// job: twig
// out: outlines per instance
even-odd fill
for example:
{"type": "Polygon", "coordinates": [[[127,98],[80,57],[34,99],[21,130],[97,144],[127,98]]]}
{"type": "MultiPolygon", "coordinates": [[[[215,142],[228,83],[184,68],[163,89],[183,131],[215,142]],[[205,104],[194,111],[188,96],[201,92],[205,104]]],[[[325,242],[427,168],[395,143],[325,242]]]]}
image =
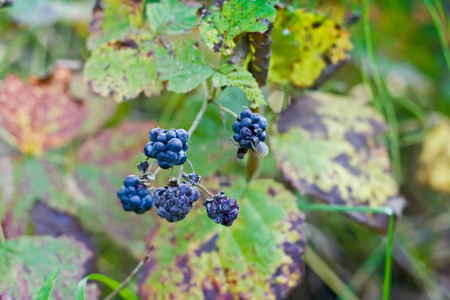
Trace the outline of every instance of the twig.
{"type": "Polygon", "coordinates": [[[107,296],[104,300],[110,300],[120,292],[137,274],[149,258],[150,253],[154,248],[152,245],[147,251],[145,256],[132,271],[120,285],[119,287],[107,296]]]}
{"type": "Polygon", "coordinates": [[[227,129],[226,122],[225,113],[224,115],[224,110],[221,110],[221,116],[224,129],[225,132],[230,141],[238,148],[238,143],[235,142],[229,133],[227,129]]]}
{"type": "Polygon", "coordinates": [[[183,165],[180,165],[179,167],[179,171],[177,181],[179,183],[181,183],[181,181],[183,173],[183,165]]]}
{"type": "Polygon", "coordinates": [[[188,131],[189,137],[190,137],[197,127],[201,120],[206,110],[208,104],[208,100],[206,96],[205,99],[200,110],[197,115],[194,121],[188,131]]]}

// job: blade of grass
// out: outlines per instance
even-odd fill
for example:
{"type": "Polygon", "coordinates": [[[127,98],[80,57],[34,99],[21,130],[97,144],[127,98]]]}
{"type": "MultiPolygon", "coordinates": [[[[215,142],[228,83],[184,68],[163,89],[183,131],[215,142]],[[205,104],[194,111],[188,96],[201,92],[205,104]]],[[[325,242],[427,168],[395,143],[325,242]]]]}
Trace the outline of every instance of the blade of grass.
{"type": "Polygon", "coordinates": [[[43,285],[37,293],[33,296],[33,300],[48,300],[50,297],[52,293],[60,268],[60,266],[57,267],[57,268],[44,283],[43,285]]]}
{"type": "MultiPolygon", "coordinates": [[[[111,289],[115,290],[120,287],[121,283],[104,275],[95,273],[85,277],[79,281],[76,296],[76,300],[85,300],[85,290],[88,280],[94,280],[105,284],[111,288],[111,289]]],[[[125,287],[118,293],[123,299],[132,300],[140,300],[137,296],[127,288],[125,287]]]]}
{"type": "MultiPolygon", "coordinates": [[[[439,35],[440,40],[443,51],[444,57],[448,68],[450,71],[450,51],[448,43],[446,36],[446,21],[441,19],[439,16],[438,9],[431,1],[432,0],[424,0],[428,10],[430,13],[439,35]]],[[[445,12],[443,15],[444,19],[445,17],[445,12]]],[[[441,6],[442,8],[442,3],[441,6]]]]}
{"type": "Polygon", "coordinates": [[[389,220],[387,237],[386,246],[384,278],[383,289],[383,300],[388,300],[390,295],[391,284],[392,268],[392,262],[394,218],[394,212],[392,208],[385,206],[375,207],[353,206],[354,207],[339,205],[313,204],[299,204],[298,206],[300,210],[314,210],[318,211],[339,212],[355,212],[374,213],[385,214],[389,216],[389,220]]]}
{"type": "Polygon", "coordinates": [[[364,0],[362,12],[364,36],[367,53],[370,67],[372,72],[372,76],[377,90],[377,95],[374,95],[375,99],[381,103],[381,105],[384,109],[386,119],[389,124],[388,135],[390,143],[389,147],[391,156],[394,177],[399,181],[401,177],[401,162],[398,129],[398,124],[395,110],[392,98],[385,86],[379,72],[375,58],[374,49],[371,36],[371,29],[369,17],[369,12],[370,0],[364,0]]]}
{"type": "MultiPolygon", "coordinates": [[[[328,266],[315,252],[310,246],[308,248],[304,256],[305,261],[318,276],[338,295],[343,293],[346,289],[346,285],[340,279],[328,266]]],[[[360,299],[350,291],[348,291],[346,300],[355,300],[360,299]]]]}

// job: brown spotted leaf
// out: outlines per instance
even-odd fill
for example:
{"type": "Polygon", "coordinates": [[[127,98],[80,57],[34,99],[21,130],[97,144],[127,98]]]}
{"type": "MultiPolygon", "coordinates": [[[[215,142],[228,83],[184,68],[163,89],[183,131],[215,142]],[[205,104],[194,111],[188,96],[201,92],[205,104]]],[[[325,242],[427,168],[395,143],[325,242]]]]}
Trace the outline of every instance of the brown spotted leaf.
{"type": "Polygon", "coordinates": [[[84,80],[91,87],[94,92],[99,94],[104,97],[111,96],[118,102],[134,99],[143,91],[148,97],[159,94],[163,87],[162,83],[158,78],[154,60],[154,43],[150,36],[143,34],[131,35],[121,41],[114,41],[103,44],[92,52],[91,56],[86,63],[84,70],[84,80]]]}
{"type": "MultiPolygon", "coordinates": [[[[31,299],[37,292],[50,274],[59,266],[61,267],[52,294],[56,300],[73,299],[77,286],[77,282],[86,275],[85,268],[86,261],[93,255],[83,244],[70,238],[64,237],[55,238],[48,236],[43,236],[29,237],[24,236],[14,239],[10,239],[0,245],[0,287],[0,299],[31,299]]],[[[96,286],[88,286],[87,293],[89,299],[97,299],[99,294],[96,286]]]]}
{"type": "Polygon", "coordinates": [[[139,29],[143,22],[143,18],[144,0],[97,0],[93,10],[93,20],[91,21],[90,28],[91,35],[88,40],[88,48],[92,50],[106,42],[115,41],[119,41],[132,34],[138,33],[139,29]]]}
{"type": "MultiPolygon", "coordinates": [[[[303,275],[303,263],[302,256],[305,249],[305,238],[300,228],[304,217],[297,209],[295,197],[278,184],[271,180],[254,181],[247,188],[243,188],[243,182],[233,179],[224,183],[231,183],[235,186],[226,188],[227,195],[237,198],[241,208],[238,219],[231,228],[214,223],[207,216],[205,209],[197,203],[192,212],[182,221],[175,224],[166,222],[162,223],[157,233],[151,236],[149,243],[155,247],[150,259],[150,267],[145,271],[146,275],[140,286],[140,295],[146,299],[281,299],[287,296],[288,292],[299,283],[303,275]]],[[[213,183],[209,181],[204,184],[210,187],[213,183]]]]}
{"type": "Polygon", "coordinates": [[[334,21],[320,14],[301,9],[298,9],[293,12],[287,9],[279,9],[272,33],[273,45],[269,73],[269,80],[275,83],[284,85],[291,83],[295,86],[302,88],[309,88],[315,86],[318,80],[323,80],[322,76],[329,75],[330,71],[334,71],[348,58],[348,52],[352,50],[353,46],[349,39],[350,36],[347,30],[334,21]]]}
{"type": "Polygon", "coordinates": [[[80,103],[75,101],[66,93],[71,74],[68,69],[56,68],[53,74],[45,79],[32,79],[27,83],[15,75],[9,75],[4,81],[0,94],[0,114],[2,126],[14,136],[17,142],[17,147],[23,154],[40,155],[45,151],[66,145],[79,131],[87,114],[86,108],[80,103]]]}
{"type": "MultiPolygon", "coordinates": [[[[375,135],[384,131],[387,126],[379,114],[372,108],[362,105],[354,99],[345,97],[320,93],[312,93],[296,100],[282,112],[278,126],[279,135],[273,136],[270,140],[271,148],[281,170],[286,178],[303,194],[310,194],[327,201],[332,204],[349,205],[365,205],[373,207],[387,204],[388,200],[396,196],[398,192],[398,187],[391,173],[391,167],[387,150],[376,142],[375,135]]],[[[388,224],[380,225],[369,216],[357,219],[375,227],[382,227],[388,224]]]]}

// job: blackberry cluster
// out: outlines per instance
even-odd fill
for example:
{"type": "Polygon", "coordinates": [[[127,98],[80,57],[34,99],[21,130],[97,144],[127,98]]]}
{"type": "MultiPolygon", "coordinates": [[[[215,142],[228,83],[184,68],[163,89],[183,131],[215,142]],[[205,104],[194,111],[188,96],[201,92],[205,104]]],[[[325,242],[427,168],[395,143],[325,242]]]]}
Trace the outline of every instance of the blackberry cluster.
{"type": "Polygon", "coordinates": [[[138,214],[142,214],[151,209],[153,205],[153,198],[147,189],[145,185],[139,182],[139,177],[135,175],[129,175],[124,179],[123,185],[117,193],[117,195],[119,198],[125,211],[133,211],[138,214]]]}
{"type": "Polygon", "coordinates": [[[250,149],[257,146],[260,142],[264,142],[266,138],[266,134],[265,130],[267,126],[267,119],[259,114],[255,113],[252,113],[250,109],[246,108],[240,113],[241,114],[237,117],[237,121],[233,124],[232,128],[234,133],[233,138],[240,146],[238,153],[241,152],[242,156],[250,149]]]}
{"type": "Polygon", "coordinates": [[[210,201],[205,202],[207,213],[209,218],[215,222],[221,224],[225,226],[231,226],[238,217],[240,207],[235,198],[228,198],[222,190],[219,194],[218,194],[210,201]]]}
{"type": "Polygon", "coordinates": [[[192,208],[195,201],[197,201],[200,196],[200,194],[197,188],[188,186],[187,184],[183,184],[171,186],[169,183],[169,186],[164,187],[156,189],[154,193],[155,205],[157,209],[157,212],[160,217],[165,218],[169,222],[176,222],[181,220],[185,218],[192,208]]]}
{"type": "Polygon", "coordinates": [[[168,169],[175,165],[181,165],[185,163],[187,159],[186,152],[188,148],[187,142],[189,138],[189,135],[187,131],[183,129],[174,129],[166,130],[159,128],[155,128],[150,131],[149,136],[150,142],[146,144],[143,152],[147,157],[156,159],[159,166],[163,169],[168,169]]]}
{"type": "Polygon", "coordinates": [[[200,184],[201,180],[201,176],[199,176],[199,175],[195,173],[191,173],[187,175],[187,179],[189,183],[193,186],[198,186],[196,185],[200,184]]]}

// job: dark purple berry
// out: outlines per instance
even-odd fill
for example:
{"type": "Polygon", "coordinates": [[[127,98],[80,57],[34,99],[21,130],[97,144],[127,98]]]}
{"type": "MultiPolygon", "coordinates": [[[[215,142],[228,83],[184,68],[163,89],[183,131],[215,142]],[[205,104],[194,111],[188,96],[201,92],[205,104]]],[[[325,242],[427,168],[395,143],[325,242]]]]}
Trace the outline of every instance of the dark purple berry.
{"type": "Polygon", "coordinates": [[[155,142],[153,146],[153,150],[155,155],[155,157],[158,153],[163,152],[166,150],[166,147],[164,143],[160,142],[155,142]]]}
{"type": "Polygon", "coordinates": [[[172,130],[169,130],[166,134],[168,140],[169,140],[173,139],[177,137],[176,132],[176,130],[174,129],[170,129],[172,130]]]}
{"type": "Polygon", "coordinates": [[[170,150],[168,150],[164,153],[166,154],[165,159],[168,163],[172,163],[173,164],[177,159],[177,153],[174,152],[170,150]]]}
{"type": "Polygon", "coordinates": [[[241,123],[237,121],[232,125],[232,129],[234,133],[239,133],[242,127],[240,124],[241,123]]]}
{"type": "Polygon", "coordinates": [[[235,133],[233,136],[233,139],[237,142],[239,143],[241,141],[241,137],[239,133],[235,133]]]}
{"type": "Polygon", "coordinates": [[[235,198],[229,198],[223,193],[225,192],[220,192],[210,201],[205,202],[207,213],[209,218],[215,222],[221,224],[225,226],[231,226],[237,218],[239,213],[240,207],[235,198]]]}
{"type": "Polygon", "coordinates": [[[199,195],[198,191],[195,187],[191,187],[185,184],[181,184],[177,186],[168,186],[160,188],[155,191],[153,196],[154,200],[155,207],[157,208],[157,212],[160,217],[165,218],[169,222],[176,222],[181,220],[185,218],[192,208],[194,202],[199,198],[193,195],[199,195]]]}
{"type": "Polygon", "coordinates": [[[183,149],[183,144],[181,140],[177,138],[172,138],[174,139],[169,140],[167,144],[167,148],[170,150],[171,150],[176,153],[183,149]]]}
{"type": "Polygon", "coordinates": [[[167,139],[168,141],[166,133],[163,132],[159,134],[157,138],[157,141],[163,143],[167,143],[167,139]]]}
{"type": "Polygon", "coordinates": [[[266,132],[263,132],[260,136],[260,141],[263,142],[266,140],[266,132]]]}
{"type": "Polygon", "coordinates": [[[252,113],[250,109],[246,108],[240,113],[240,116],[242,119],[250,117],[250,116],[252,113]]]}
{"type": "Polygon", "coordinates": [[[243,127],[240,132],[240,135],[241,139],[246,139],[250,138],[253,134],[251,130],[247,127],[243,127]]]}
{"type": "Polygon", "coordinates": [[[252,123],[251,119],[249,118],[244,118],[241,122],[240,121],[241,125],[242,128],[250,126],[252,123]]]}
{"type": "Polygon", "coordinates": [[[163,129],[159,128],[155,128],[151,130],[149,134],[149,138],[152,142],[156,142],[157,140],[158,135],[164,131],[163,129]]]}
{"type": "Polygon", "coordinates": [[[173,164],[177,165],[181,165],[185,163],[187,159],[187,157],[185,151],[182,150],[178,153],[178,157],[175,163],[173,164]]]}
{"type": "Polygon", "coordinates": [[[172,166],[172,164],[166,161],[163,161],[157,160],[157,162],[160,168],[161,167],[163,169],[170,169],[172,166]]]}
{"type": "Polygon", "coordinates": [[[125,178],[124,182],[124,186],[127,187],[129,187],[137,185],[139,181],[139,177],[135,175],[129,175],[125,178]]]}
{"type": "Polygon", "coordinates": [[[144,150],[143,152],[145,156],[152,158],[154,158],[153,148],[154,142],[150,142],[145,145],[144,150]]]}
{"type": "Polygon", "coordinates": [[[176,132],[177,138],[181,140],[183,144],[187,142],[189,138],[189,136],[188,132],[184,129],[180,129],[176,130],[176,132]]]}
{"type": "Polygon", "coordinates": [[[258,123],[260,119],[260,115],[256,113],[252,113],[250,116],[251,121],[252,119],[252,123],[258,123]]]}

